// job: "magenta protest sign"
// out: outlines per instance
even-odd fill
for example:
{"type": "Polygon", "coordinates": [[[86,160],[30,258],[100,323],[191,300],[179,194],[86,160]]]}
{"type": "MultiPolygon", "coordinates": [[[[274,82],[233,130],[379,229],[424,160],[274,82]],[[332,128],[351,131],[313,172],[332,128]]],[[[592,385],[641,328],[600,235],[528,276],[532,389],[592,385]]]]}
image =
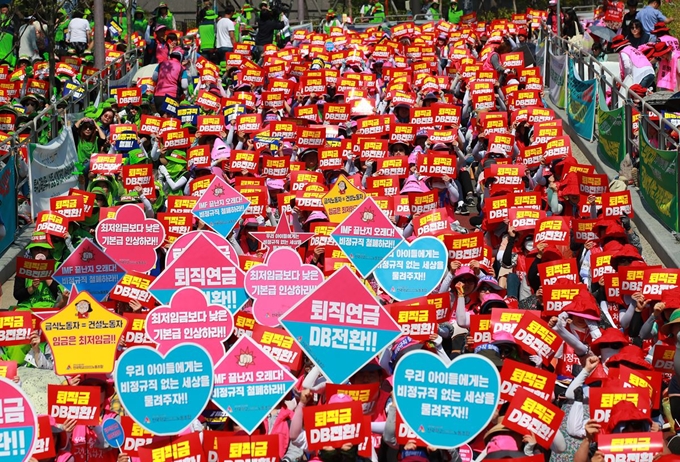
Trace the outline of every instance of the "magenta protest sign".
{"type": "Polygon", "coordinates": [[[279,317],[305,296],[315,290],[323,280],[323,273],[316,265],[303,264],[299,254],[291,248],[280,248],[270,253],[265,263],[254,266],[246,273],[245,288],[247,292],[255,300],[252,310],[255,320],[263,326],[274,327],[279,325],[279,317]]]}
{"type": "Polygon", "coordinates": [[[274,232],[254,232],[250,234],[263,244],[263,246],[268,247],[270,251],[280,248],[290,248],[295,249],[303,244],[314,236],[314,233],[298,232],[291,230],[289,221],[291,217],[284,213],[281,217],[274,232]]]}
{"type": "Polygon", "coordinates": [[[64,287],[76,286],[78,292],[87,291],[98,301],[103,301],[112,289],[124,275],[125,271],[110,257],[94,244],[91,239],[84,239],[59,267],[51,277],[64,287]]]}
{"type": "Polygon", "coordinates": [[[296,381],[295,377],[279,363],[273,359],[253,340],[247,336],[242,336],[215,367],[214,372],[215,380],[212,401],[224,411],[240,426],[250,435],[292,388],[296,381]]]}
{"type": "Polygon", "coordinates": [[[373,198],[369,196],[347,216],[345,220],[336,227],[331,236],[363,277],[367,277],[403,240],[402,234],[382,211],[373,198]]]}
{"type": "Polygon", "coordinates": [[[401,335],[401,328],[349,267],[343,266],[315,290],[300,301],[280,318],[280,322],[305,352],[320,368],[324,374],[331,382],[339,384],[344,382],[371,360],[381,351],[401,335]],[[342,357],[343,361],[338,361],[338,357],[342,357]]]}
{"type": "Polygon", "coordinates": [[[166,305],[170,303],[172,297],[177,290],[189,286],[198,288],[202,290],[209,304],[225,306],[233,314],[244,305],[248,298],[244,286],[245,273],[212,243],[209,238],[202,234],[198,234],[181,255],[174,260],[153,282],[148,289],[159,302],[166,305]]]}
{"type": "Polygon", "coordinates": [[[250,204],[248,200],[232,187],[223,179],[219,177],[215,177],[193,208],[192,213],[198,218],[207,224],[213,229],[223,236],[228,236],[235,226],[238,221],[245,212],[250,204]]]}
{"type": "Polygon", "coordinates": [[[0,453],[3,461],[12,462],[24,462],[31,458],[32,450],[38,435],[37,427],[38,421],[31,403],[19,385],[8,379],[0,376],[0,453]]]}
{"type": "Polygon", "coordinates": [[[128,204],[117,209],[115,217],[102,220],[96,230],[96,240],[108,255],[127,271],[147,272],[156,266],[156,249],[163,245],[165,238],[165,231],[160,221],[152,218],[147,218],[143,209],[133,204],[128,204]]]}
{"type": "Polygon", "coordinates": [[[183,253],[190,243],[194,240],[196,236],[200,234],[206,237],[230,260],[236,264],[238,264],[238,256],[232,244],[227,241],[227,239],[215,232],[206,230],[199,230],[195,231],[191,231],[179,237],[173,242],[168,250],[166,257],[166,265],[170,265],[177,257],[183,253]]]}
{"type": "Polygon", "coordinates": [[[145,326],[148,336],[158,345],[157,349],[161,354],[165,354],[175,346],[185,343],[195,343],[205,348],[214,363],[220,360],[224,354],[223,343],[233,334],[234,322],[232,314],[226,307],[218,305],[208,305],[205,296],[201,290],[193,287],[186,287],[176,291],[170,300],[170,304],[154,308],[147,316],[145,326]]]}

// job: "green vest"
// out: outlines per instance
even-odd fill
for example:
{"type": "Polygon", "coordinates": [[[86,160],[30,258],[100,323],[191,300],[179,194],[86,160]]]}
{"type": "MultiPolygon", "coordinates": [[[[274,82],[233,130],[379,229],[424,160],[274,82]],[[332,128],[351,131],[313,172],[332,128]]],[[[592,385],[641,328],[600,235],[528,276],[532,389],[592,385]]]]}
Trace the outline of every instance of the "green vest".
{"type": "Polygon", "coordinates": [[[384,11],[385,10],[376,10],[378,11],[374,11],[373,19],[369,22],[374,23],[381,23],[385,22],[386,18],[384,11]]]}
{"type": "Polygon", "coordinates": [[[437,9],[431,8],[427,11],[432,15],[433,20],[435,20],[435,21],[440,19],[439,11],[437,9]]]}
{"type": "Polygon", "coordinates": [[[59,24],[55,32],[55,40],[57,43],[64,42],[65,40],[65,36],[70,20],[66,20],[65,22],[59,24]]]}
{"type": "Polygon", "coordinates": [[[164,17],[157,16],[156,21],[157,25],[164,25],[169,29],[167,30],[172,30],[173,28],[173,15],[168,10],[168,12],[167,16],[163,18],[164,17]]]}
{"type": "MultiPolygon", "coordinates": [[[[37,288],[30,297],[17,305],[18,310],[29,310],[33,307],[44,308],[50,308],[54,306],[56,302],[56,298],[52,294],[49,287],[45,281],[41,281],[37,288]]],[[[32,279],[26,279],[25,282],[27,288],[32,285],[32,279]]]]}
{"type": "Polygon", "coordinates": [[[215,48],[216,41],[215,26],[214,22],[210,22],[199,24],[198,30],[200,37],[200,50],[210,50],[215,48]]]}
{"type": "Polygon", "coordinates": [[[141,20],[134,20],[133,23],[133,32],[137,32],[138,33],[143,37],[146,32],[146,30],[148,26],[148,22],[145,18],[141,20]]]}
{"type": "Polygon", "coordinates": [[[448,17],[448,22],[452,23],[457,24],[460,22],[461,18],[463,15],[463,11],[458,9],[454,10],[450,8],[449,10],[448,17]]]}

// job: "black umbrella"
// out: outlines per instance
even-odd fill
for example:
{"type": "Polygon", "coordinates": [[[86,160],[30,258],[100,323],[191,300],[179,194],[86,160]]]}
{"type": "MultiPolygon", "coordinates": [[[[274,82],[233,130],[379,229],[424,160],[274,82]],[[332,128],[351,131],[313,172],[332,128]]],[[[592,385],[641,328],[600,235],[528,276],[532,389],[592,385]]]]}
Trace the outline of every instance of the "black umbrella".
{"type": "Polygon", "coordinates": [[[588,31],[591,36],[596,36],[608,42],[609,42],[618,34],[612,30],[607,27],[601,26],[591,26],[588,31]]]}

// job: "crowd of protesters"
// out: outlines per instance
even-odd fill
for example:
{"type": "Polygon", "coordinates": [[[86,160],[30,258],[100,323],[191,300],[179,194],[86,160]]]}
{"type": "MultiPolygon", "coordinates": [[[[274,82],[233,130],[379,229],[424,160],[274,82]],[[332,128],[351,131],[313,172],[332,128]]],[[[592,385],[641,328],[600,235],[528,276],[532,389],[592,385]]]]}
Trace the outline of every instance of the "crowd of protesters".
{"type": "MultiPolygon", "coordinates": [[[[330,10],[319,32],[291,31],[285,8],[226,6],[220,15],[205,1],[196,30],[183,34],[163,2],[151,18],[138,8],[128,26],[123,3],[117,21],[107,31],[109,53],[125,50],[115,37],[134,33],[136,46],[144,49],[143,63],[157,66],[152,75],[132,82],[140,91],[137,103],[123,103],[119,89],[69,126],[76,147],[78,187],[94,197],[91,213],[81,221],[69,221],[66,235],[36,230],[24,256],[63,263],[84,239],[95,238],[99,222],[125,204],[139,204],[149,219],[172,210],[173,195],[196,200],[217,176],[239,191],[255,186],[266,194],[265,211],[242,218],[227,238],[243,262],[266,262],[269,251],[252,233],[274,230],[282,219],[296,232],[314,232],[332,223],[323,206],[300,201],[305,191],[328,192],[342,177],[361,190],[390,204],[383,210],[405,238],[482,236],[483,252],[474,259],[450,258],[446,275],[432,295],[444,294],[449,306],[436,331],[426,342],[404,336],[350,378],[350,385],[381,384],[364,408],[375,436],[371,460],[392,462],[463,461],[461,450],[427,446],[415,439],[399,445],[396,434],[397,411],[391,394],[393,369],[406,352],[421,348],[448,360],[463,355],[485,355],[504,375],[504,368],[521,366],[535,374],[556,374],[555,388],[547,399],[565,412],[551,445],[541,447],[533,431],[518,432],[503,425],[510,402],[501,403],[488,426],[469,443],[476,460],[527,460],[599,462],[612,459],[597,448],[599,438],[610,434],[663,435],[658,461],[680,460],[680,384],[680,364],[662,373],[653,363],[656,350],[680,343],[680,288],[671,283],[658,291],[645,291],[646,281],[635,275],[651,271],[630,218],[633,209],[611,211],[602,197],[626,192],[632,180],[619,175],[591,188],[597,173],[574,158],[560,121],[545,102],[544,81],[536,62],[541,24],[570,36],[589,30],[572,12],[558,14],[552,0],[547,11],[535,10],[486,23],[452,5],[442,20],[437,2],[427,4],[427,22],[386,26],[380,1],[363,6],[354,22],[376,22],[375,26],[357,31],[330,10]],[[508,332],[498,331],[482,342],[473,340],[482,319],[506,309],[525,311],[542,318],[563,343],[550,362],[527,350],[508,332]],[[624,369],[660,383],[647,404],[617,399],[606,422],[590,418],[590,397],[599,389],[613,393],[625,386],[624,369]],[[531,198],[543,218],[562,217],[569,232],[562,243],[543,243],[534,227],[515,226],[511,220],[516,197],[531,198]],[[152,166],[150,188],[125,184],[122,166],[152,166]],[[104,174],[95,167],[94,155],[120,155],[120,170],[104,174]],[[577,290],[559,311],[550,310],[552,286],[577,290]],[[200,115],[215,115],[225,122],[220,133],[203,131],[197,120],[200,115]],[[448,174],[425,174],[427,158],[450,159],[448,174]],[[188,132],[189,147],[168,148],[168,133],[188,132]],[[545,277],[541,267],[575,264],[562,278],[545,277]],[[299,133],[322,129],[321,144],[312,147],[299,133]],[[638,282],[636,290],[620,294],[613,281],[638,282]],[[367,136],[363,122],[381,117],[379,130],[367,136]],[[269,166],[271,160],[284,159],[284,173],[273,175],[269,166]],[[435,231],[425,225],[438,210],[443,227],[435,231]],[[132,133],[133,143],[124,148],[115,138],[132,133]],[[361,150],[367,138],[383,147],[361,150]],[[423,208],[413,207],[412,197],[422,198],[423,208]],[[201,146],[209,156],[192,155],[201,146]],[[519,167],[505,174],[499,166],[519,167]],[[242,122],[247,115],[257,115],[247,125],[242,122]],[[233,162],[242,155],[252,163],[233,162]]],[[[602,21],[617,34],[592,46],[620,54],[622,81],[633,88],[677,90],[679,49],[655,0],[636,13],[637,0],[628,0],[629,11],[614,27],[608,16],[611,1],[596,12],[595,25],[602,21]]],[[[279,460],[364,461],[353,444],[309,451],[301,413],[305,407],[351,399],[345,395],[328,396],[320,368],[307,359],[293,373],[300,379],[291,395],[285,397],[257,432],[279,436],[279,460]]],[[[27,23],[30,32],[6,77],[22,83],[17,103],[0,106],[21,124],[46,105],[51,90],[32,82],[46,78],[40,24],[27,23]]],[[[70,421],[52,427],[58,462],[125,462],[132,457],[104,440],[101,427],[70,421]]],[[[82,78],[90,64],[93,35],[90,11],[76,11],[62,30],[64,47],[76,52],[62,57],[58,72],[60,89],[82,78]]],[[[52,280],[15,277],[13,310],[60,309],[68,304],[70,289],[52,280]]],[[[24,368],[54,369],[54,356],[38,330],[25,345],[0,347],[0,359],[19,365],[14,381],[21,384],[24,368]]],[[[125,415],[109,374],[85,374],[68,377],[70,386],[95,385],[102,389],[101,418],[125,415]]],[[[231,436],[245,434],[227,415],[209,406],[186,432],[226,431],[231,436]]],[[[334,261],[349,262],[336,246],[302,244],[304,261],[332,275],[334,261]]],[[[365,281],[382,305],[396,303],[371,274],[365,281]]],[[[139,302],[113,302],[117,313],[148,312],[139,302]]],[[[157,251],[156,276],[165,270],[168,244],[157,251]]],[[[194,219],[192,230],[210,230],[206,223],[194,219]]],[[[225,353],[236,338],[225,341],[225,353]]]]}

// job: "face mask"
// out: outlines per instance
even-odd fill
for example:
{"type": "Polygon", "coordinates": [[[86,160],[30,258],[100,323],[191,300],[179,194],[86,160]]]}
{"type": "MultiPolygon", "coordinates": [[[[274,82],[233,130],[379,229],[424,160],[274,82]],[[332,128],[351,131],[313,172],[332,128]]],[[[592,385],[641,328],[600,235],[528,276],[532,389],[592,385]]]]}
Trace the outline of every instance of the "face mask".
{"type": "Polygon", "coordinates": [[[524,243],[524,248],[529,252],[533,251],[534,249],[534,244],[532,240],[529,240],[524,243]]]}
{"type": "Polygon", "coordinates": [[[602,362],[605,362],[614,355],[620,351],[617,349],[612,348],[608,347],[603,347],[605,348],[601,348],[601,356],[602,362]]]}

